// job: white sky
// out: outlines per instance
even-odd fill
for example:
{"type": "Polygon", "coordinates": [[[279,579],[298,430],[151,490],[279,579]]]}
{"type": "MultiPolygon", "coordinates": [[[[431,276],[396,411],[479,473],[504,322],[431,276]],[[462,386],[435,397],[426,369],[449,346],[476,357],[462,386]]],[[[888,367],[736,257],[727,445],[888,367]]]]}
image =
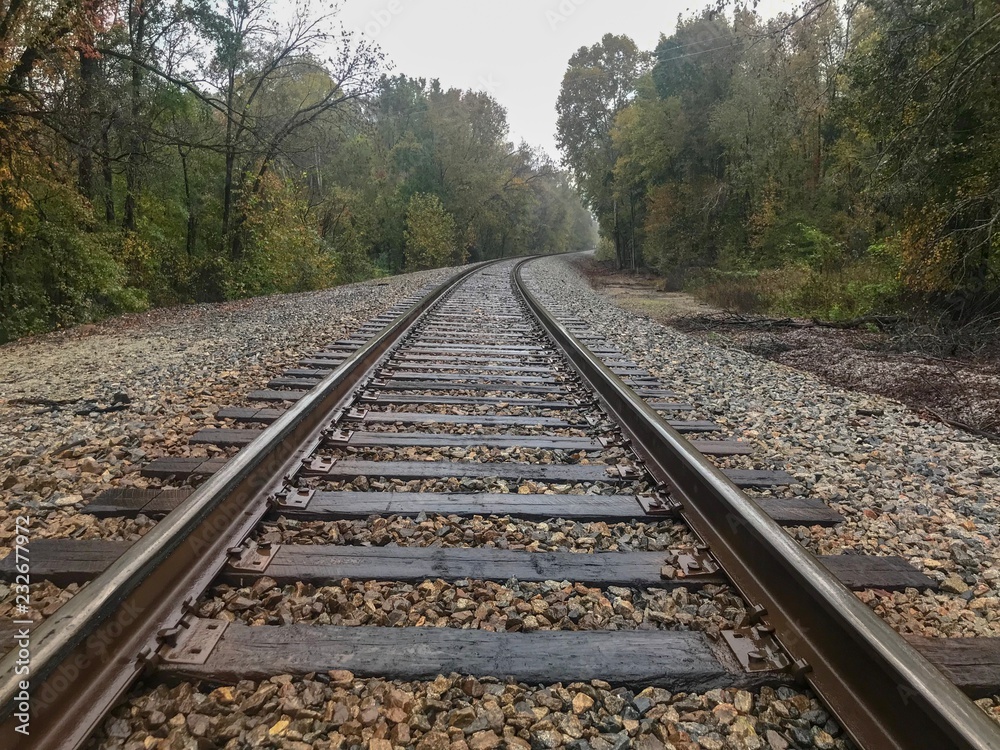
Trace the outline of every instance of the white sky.
{"type": "MultiPolygon", "coordinates": [[[[378,44],[395,65],[394,73],[441,80],[443,86],[487,91],[507,109],[512,139],[544,148],[554,159],[559,157],[555,144],[555,104],[568,60],[577,49],[597,43],[605,33],[628,34],[642,50],[653,50],[661,33],[671,34],[679,12],[686,16],[705,6],[706,0],[343,0],[339,16],[345,27],[360,33],[378,44]]],[[[768,16],[792,6],[791,0],[760,0],[759,12],[768,16]]]]}

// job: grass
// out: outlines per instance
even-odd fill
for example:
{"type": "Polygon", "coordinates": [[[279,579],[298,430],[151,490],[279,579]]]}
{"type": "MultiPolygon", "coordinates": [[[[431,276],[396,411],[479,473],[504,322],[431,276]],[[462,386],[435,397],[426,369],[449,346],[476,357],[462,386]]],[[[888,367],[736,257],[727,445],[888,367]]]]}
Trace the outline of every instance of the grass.
{"type": "Polygon", "coordinates": [[[802,264],[792,264],[781,268],[731,274],[716,272],[692,283],[689,291],[704,302],[731,312],[811,317],[833,320],[845,320],[891,310],[898,304],[900,289],[893,271],[872,260],[852,262],[832,270],[816,270],[802,264]]]}

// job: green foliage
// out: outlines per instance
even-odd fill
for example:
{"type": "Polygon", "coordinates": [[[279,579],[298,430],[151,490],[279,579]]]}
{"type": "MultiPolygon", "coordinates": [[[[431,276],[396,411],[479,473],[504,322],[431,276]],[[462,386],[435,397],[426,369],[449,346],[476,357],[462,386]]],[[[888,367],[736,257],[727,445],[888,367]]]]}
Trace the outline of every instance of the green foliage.
{"type": "Polygon", "coordinates": [[[832,270],[844,261],[843,245],[832,237],[816,227],[801,222],[796,225],[799,233],[798,241],[791,245],[795,252],[813,269],[817,271],[832,270]]]}
{"type": "Polygon", "coordinates": [[[354,235],[345,239],[337,249],[330,249],[333,259],[333,266],[334,276],[339,284],[355,283],[384,275],[384,271],[377,266],[371,259],[363,242],[354,235]]]}
{"type": "MultiPolygon", "coordinates": [[[[807,262],[798,261],[779,267],[760,270],[726,271],[707,269],[690,282],[690,290],[706,301],[723,309],[746,313],[755,313],[836,320],[844,320],[896,310],[904,301],[906,291],[899,278],[897,259],[881,245],[875,245],[862,258],[846,259],[838,255],[835,264],[824,263],[821,255],[810,256],[807,262]]],[[[820,237],[820,246],[825,245],[820,237]]]]}
{"type": "Polygon", "coordinates": [[[641,52],[630,37],[605,34],[600,43],[579,49],[571,58],[562,82],[557,104],[557,141],[564,154],[564,162],[572,171],[581,193],[596,217],[602,233],[613,241],[617,267],[637,268],[642,262],[639,232],[641,227],[642,190],[624,169],[616,169],[617,156],[614,129],[616,118],[628,107],[636,85],[649,66],[649,54],[641,52]]]}
{"type": "Polygon", "coordinates": [[[39,227],[30,241],[19,248],[25,255],[24,259],[6,269],[0,304],[0,342],[51,329],[71,325],[79,321],[97,319],[113,313],[142,311],[149,305],[145,290],[128,285],[128,275],[123,265],[115,259],[114,247],[121,237],[117,232],[92,234],[69,231],[59,225],[39,227]]]}
{"type": "Polygon", "coordinates": [[[1000,16],[993,0],[932,0],[911,7],[883,0],[871,0],[860,25],[856,53],[848,58],[846,69],[853,88],[850,111],[867,138],[878,144],[876,190],[892,215],[897,232],[893,236],[903,261],[902,278],[910,290],[941,300],[961,318],[977,315],[1000,303],[1000,253],[997,246],[996,220],[1000,213],[1000,136],[1000,16]]]}
{"type": "MultiPolygon", "coordinates": [[[[848,259],[843,244],[830,234],[815,226],[801,220],[799,216],[790,216],[767,226],[756,239],[756,253],[739,255],[747,266],[760,268],[777,267],[793,264],[816,270],[833,270],[848,259]]],[[[727,267],[740,261],[728,261],[727,267]]]]}
{"type": "Polygon", "coordinates": [[[615,259],[615,251],[613,243],[607,237],[601,237],[598,243],[598,246],[595,255],[596,260],[603,262],[614,261],[615,259]]]}
{"type": "Polygon", "coordinates": [[[771,309],[776,312],[792,315],[837,320],[848,320],[868,315],[888,312],[897,309],[902,297],[902,289],[896,277],[878,264],[858,261],[832,271],[810,271],[799,286],[789,285],[780,296],[771,301],[771,309]]]}
{"type": "Polygon", "coordinates": [[[596,243],[593,222],[566,175],[525,144],[510,143],[505,109],[487,93],[442,88],[436,80],[380,77],[381,55],[367,43],[334,33],[327,12],[305,1],[287,9],[272,0],[111,2],[14,5],[0,29],[0,341],[143,307],[314,289],[400,271],[529,253],[589,249],[596,243]],[[16,64],[24,52],[28,68],[16,64]]]}
{"type": "Polygon", "coordinates": [[[439,198],[434,195],[418,193],[411,196],[406,213],[406,228],[404,232],[406,267],[410,271],[430,269],[448,265],[457,265],[464,261],[464,253],[456,247],[456,226],[454,218],[445,210],[439,198]]]}
{"type": "Polygon", "coordinates": [[[247,218],[243,228],[247,240],[238,259],[229,263],[224,287],[227,298],[238,298],[286,292],[306,291],[331,286],[334,282],[334,258],[324,247],[314,229],[301,220],[308,209],[291,184],[271,176],[266,181],[266,187],[246,197],[242,210],[247,218]]]}
{"type": "Polygon", "coordinates": [[[868,0],[862,3],[817,2],[799,16],[787,13],[766,21],[743,3],[724,13],[725,3],[679,21],[674,34],[660,38],[649,75],[622,76],[622,58],[598,54],[610,40],[572,56],[560,99],[560,143],[585,197],[598,215],[602,237],[621,251],[626,242],[638,243],[644,262],[668,277],[670,286],[701,285],[704,294],[729,306],[844,317],[893,305],[929,304],[966,318],[1000,307],[1000,35],[1000,16],[990,0],[933,0],[915,5],[888,0],[868,0]],[[617,89],[609,141],[597,114],[602,81],[630,81],[629,91],[617,89]]]}
{"type": "Polygon", "coordinates": [[[144,290],[131,285],[119,231],[98,231],[91,219],[88,207],[73,190],[33,169],[34,163],[20,162],[15,176],[0,187],[0,205],[8,206],[0,224],[0,342],[120,311],[140,311],[148,305],[144,290]]]}

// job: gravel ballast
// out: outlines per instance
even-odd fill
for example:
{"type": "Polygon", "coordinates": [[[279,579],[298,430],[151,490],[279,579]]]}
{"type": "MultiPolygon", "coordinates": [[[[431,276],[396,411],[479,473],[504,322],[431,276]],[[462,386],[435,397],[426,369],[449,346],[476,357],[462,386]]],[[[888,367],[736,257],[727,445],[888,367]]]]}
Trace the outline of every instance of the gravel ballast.
{"type": "Polygon", "coordinates": [[[416,585],[408,583],[342,580],[338,585],[316,586],[301,583],[279,587],[272,579],[262,578],[248,587],[218,586],[198,606],[198,616],[242,622],[254,626],[277,626],[294,623],[331,625],[397,627],[446,627],[492,631],[531,632],[542,630],[589,630],[662,629],[701,630],[717,637],[720,629],[736,627],[746,611],[740,598],[723,586],[706,586],[695,592],[683,588],[642,590],[613,586],[603,589],[562,581],[531,583],[511,580],[503,584],[478,580],[466,580],[452,583],[441,580],[428,580],[416,585]]]}
{"type": "MultiPolygon", "coordinates": [[[[554,551],[603,552],[661,551],[694,546],[696,539],[683,524],[671,521],[623,523],[583,522],[555,519],[544,522],[532,522],[503,516],[471,517],[420,514],[415,517],[381,516],[362,521],[299,521],[283,518],[262,524],[256,532],[256,539],[273,544],[338,544],[372,547],[481,547],[538,552],[554,551]]],[[[572,503],[572,496],[567,496],[567,502],[572,503]]]]}
{"type": "Polygon", "coordinates": [[[556,299],[638,363],[660,377],[665,386],[697,405],[691,418],[712,419],[724,425],[732,436],[752,443],[756,459],[791,473],[800,483],[772,493],[793,496],[804,491],[841,512],[847,520],[836,527],[790,530],[806,547],[820,554],[858,553],[901,556],[941,583],[942,593],[910,591],[889,596],[862,595],[898,629],[930,635],[1000,635],[1000,620],[993,605],[1000,589],[998,530],[1000,515],[1000,452],[988,441],[922,418],[890,399],[842,390],[811,374],[765,360],[738,349],[714,346],[621,309],[593,290],[571,259],[549,258],[530,264],[524,273],[534,293],[556,299]]]}
{"type": "Polygon", "coordinates": [[[137,471],[150,460],[163,455],[215,457],[232,453],[212,446],[186,444],[191,434],[212,423],[217,408],[232,405],[301,358],[329,342],[348,335],[361,324],[414,294],[453,275],[456,269],[440,269],[301,294],[273,296],[220,304],[161,309],[19,341],[0,347],[0,484],[0,555],[8,553],[14,534],[14,511],[29,515],[32,539],[70,535],[82,538],[112,538],[121,530],[74,511],[84,499],[112,486],[146,486],[137,471]],[[44,398],[47,404],[24,403],[44,398]]]}
{"type": "Polygon", "coordinates": [[[658,687],[635,691],[599,681],[541,686],[449,675],[425,683],[356,678],[352,673],[340,670],[301,679],[282,674],[264,682],[243,681],[235,685],[198,688],[187,683],[136,694],[106,720],[90,747],[107,750],[218,747],[230,750],[249,747],[313,750],[414,748],[418,750],[543,750],[550,747],[578,750],[785,750],[789,748],[848,749],[839,726],[815,699],[786,687],[761,689],[757,695],[741,690],[712,690],[702,694],[671,693],[658,687]]]}
{"type": "MultiPolygon", "coordinates": [[[[712,347],[608,304],[565,259],[548,259],[527,266],[532,284],[575,312],[697,409],[684,418],[712,419],[756,448],[753,458],[719,458],[724,467],[787,468],[800,484],[773,491],[777,496],[810,493],[843,512],[848,522],[834,529],[804,528],[788,530],[813,552],[900,554],[945,584],[940,594],[863,592],[859,595],[898,629],[927,634],[998,634],[996,556],[996,476],[960,468],[961,483],[950,472],[986,457],[991,447],[917,418],[894,402],[835,390],[815,378],[734,350],[712,347]],[[884,413],[879,417],[858,415],[857,408],[884,413]]],[[[231,450],[187,443],[191,433],[217,423],[212,416],[325,342],[342,337],[395,302],[454,272],[449,269],[316,293],[157,312],[0,348],[1,417],[15,429],[0,438],[1,495],[9,514],[26,507],[36,522],[33,535],[136,540],[154,525],[148,518],[98,520],[77,512],[78,502],[110,486],[144,486],[137,469],[158,455],[228,456],[231,450]],[[24,396],[69,400],[84,396],[89,412],[76,403],[43,407],[9,403],[24,396]],[[99,412],[127,393],[123,411],[99,412]]],[[[600,682],[535,686],[453,674],[425,682],[389,681],[333,672],[232,684],[140,684],[103,723],[89,747],[122,750],[220,747],[481,750],[508,748],[769,750],[852,748],[839,726],[809,692],[788,687],[678,694],[652,688],[632,690],[600,682]]],[[[198,614],[270,628],[288,622],[376,627],[439,627],[513,631],[662,629],[699,630],[711,636],[742,619],[745,604],[726,586],[683,589],[592,588],[571,582],[429,581],[410,583],[343,579],[323,586],[282,585],[264,578],[252,586],[214,585],[200,598],[198,614]]],[[[691,539],[675,522],[609,524],[425,515],[328,522],[269,521],[255,531],[256,538],[276,543],[467,547],[481,546],[532,551],[661,551],[691,539]]],[[[362,476],[350,482],[310,479],[308,485],[323,490],[481,491],[567,494],[611,494],[647,488],[598,482],[560,485],[487,479],[400,480],[362,476]]],[[[534,449],[476,448],[449,452],[416,448],[342,452],[354,458],[487,462],[510,458],[531,463],[616,462],[614,448],[597,457],[534,449]]],[[[77,590],[35,583],[33,594],[47,616],[77,590]]],[[[13,519],[0,516],[0,554],[12,539],[13,519]]],[[[564,412],[504,406],[495,413],[568,415],[564,412]]],[[[405,411],[466,411],[420,405],[405,411]]],[[[986,698],[981,707],[998,715],[997,704],[986,698]]]]}

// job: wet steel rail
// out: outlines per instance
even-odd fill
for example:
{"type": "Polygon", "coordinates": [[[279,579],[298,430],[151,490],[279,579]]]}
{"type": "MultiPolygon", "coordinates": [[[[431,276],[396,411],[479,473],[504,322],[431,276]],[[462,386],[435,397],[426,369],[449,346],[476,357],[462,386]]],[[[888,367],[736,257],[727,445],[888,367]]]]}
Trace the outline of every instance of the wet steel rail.
{"type": "MultiPolygon", "coordinates": [[[[745,444],[718,438],[719,425],[683,417],[690,407],[553,300],[538,299],[521,277],[526,261],[505,261],[463,270],[447,283],[305,359],[250,397],[251,405],[221,411],[242,428],[203,430],[194,441],[240,449],[229,459],[160,459],[143,470],[169,487],[143,491],[113,491],[92,501],[89,511],[102,515],[162,515],[162,520],[137,543],[51,541],[32,545],[36,578],[90,583],[32,632],[32,748],[79,748],[142,673],[213,679],[253,677],[271,661],[291,673],[333,668],[346,648],[356,657],[352,670],[413,679],[457,670],[525,680],[594,678],[612,682],[696,686],[806,683],[821,697],[854,740],[863,748],[1000,748],[1000,729],[936,666],[859,601],[850,589],[931,584],[903,561],[855,556],[815,558],[782,529],[782,525],[834,523],[837,515],[815,501],[751,500],[743,490],[791,481],[783,472],[722,469],[711,458],[746,454],[745,444]],[[397,628],[293,626],[239,627],[195,616],[197,599],[218,579],[249,581],[266,574],[278,580],[339,580],[353,573],[379,580],[423,580],[434,577],[582,581],[605,586],[732,584],[751,605],[746,623],[709,645],[701,634],[658,631],[496,633],[440,628],[397,628]],[[267,517],[333,519],[422,513],[550,518],[655,520],[680,516],[705,544],[663,553],[539,553],[484,549],[302,547],[255,541],[255,531],[267,517]],[[567,460],[538,462],[460,460],[466,449],[546,451],[567,460]],[[482,491],[488,482],[507,487],[520,481],[547,487],[588,486],[587,495],[482,491]],[[393,485],[394,492],[357,490],[357,477],[393,485]],[[458,449],[458,461],[427,460],[428,449],[458,449]],[[409,452],[406,459],[379,460],[385,450],[409,452]],[[438,481],[447,491],[422,489],[438,481]]],[[[19,682],[14,653],[0,663],[4,736],[11,736],[19,682]]]]}

